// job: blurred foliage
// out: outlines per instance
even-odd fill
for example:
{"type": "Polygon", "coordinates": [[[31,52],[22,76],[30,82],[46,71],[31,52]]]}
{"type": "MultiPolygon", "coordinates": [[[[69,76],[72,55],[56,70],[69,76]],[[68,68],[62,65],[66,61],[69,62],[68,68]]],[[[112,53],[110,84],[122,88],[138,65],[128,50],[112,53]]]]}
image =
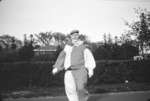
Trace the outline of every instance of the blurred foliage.
{"type": "Polygon", "coordinates": [[[132,56],[138,55],[138,48],[134,46],[130,45],[132,44],[125,43],[121,45],[113,44],[109,45],[111,44],[105,44],[100,46],[96,49],[95,50],[93,54],[94,54],[96,60],[106,59],[110,60],[108,59],[116,59],[114,60],[118,59],[116,60],[123,59],[131,59],[134,57],[132,56]]]}
{"type": "Polygon", "coordinates": [[[126,21],[126,25],[131,29],[128,31],[128,34],[132,35],[130,36],[135,36],[138,43],[138,47],[139,45],[141,52],[142,50],[142,55],[144,54],[143,51],[143,49],[147,47],[148,46],[150,46],[150,18],[149,20],[150,16],[150,12],[149,12],[145,9],[137,8],[139,9],[135,9],[135,13],[137,17],[137,20],[135,21],[133,21],[130,23],[126,21]]]}
{"type": "MultiPolygon", "coordinates": [[[[50,52],[50,54],[46,54],[40,55],[38,56],[34,55],[34,49],[39,47],[41,46],[37,44],[39,43],[36,43],[34,38],[31,34],[30,37],[30,39],[27,39],[25,35],[24,44],[18,48],[17,49],[17,45],[15,42],[15,38],[11,39],[10,43],[10,48],[4,48],[0,45],[1,46],[0,51],[1,56],[0,59],[1,62],[6,62],[23,61],[31,61],[29,60],[36,61],[55,61],[58,55],[63,48],[64,47],[64,43],[63,43],[65,36],[62,34],[58,33],[54,36],[56,37],[57,35],[57,40],[59,40],[61,44],[57,45],[57,51],[53,52],[50,52]]],[[[85,43],[86,44],[88,48],[90,48],[93,53],[96,60],[111,59],[131,59],[134,57],[132,56],[138,55],[138,48],[136,44],[126,35],[123,35],[119,38],[115,40],[115,42],[111,41],[113,40],[109,34],[108,37],[105,33],[104,38],[104,42],[95,42],[97,43],[91,42],[86,38],[85,43]]],[[[44,34],[43,32],[42,36],[44,34]]]]}
{"type": "Polygon", "coordinates": [[[41,32],[37,34],[35,34],[34,42],[35,40],[36,44],[43,46],[58,45],[62,46],[60,45],[62,45],[64,40],[65,40],[66,37],[67,36],[60,32],[41,32]]]}
{"type": "Polygon", "coordinates": [[[32,60],[30,59],[33,58],[34,54],[34,51],[33,50],[34,48],[31,41],[30,43],[26,44],[22,47],[20,48],[18,53],[19,55],[20,60],[28,61],[32,60]]]}
{"type": "MultiPolygon", "coordinates": [[[[54,75],[53,76],[51,72],[52,70],[52,64],[53,66],[54,62],[15,62],[13,63],[0,63],[0,81],[1,81],[0,85],[0,89],[3,90],[20,89],[34,87],[44,87],[63,86],[64,84],[64,80],[63,82],[64,76],[64,71],[57,73],[59,74],[54,75]]],[[[94,76],[90,79],[89,80],[88,84],[91,85],[96,85],[105,84],[110,83],[108,84],[119,83],[125,83],[125,82],[127,79],[130,84],[130,82],[141,83],[149,83],[150,81],[149,77],[150,75],[150,60],[142,61],[122,61],[119,60],[115,61],[97,61],[97,66],[94,71],[95,71],[94,76]]]]}

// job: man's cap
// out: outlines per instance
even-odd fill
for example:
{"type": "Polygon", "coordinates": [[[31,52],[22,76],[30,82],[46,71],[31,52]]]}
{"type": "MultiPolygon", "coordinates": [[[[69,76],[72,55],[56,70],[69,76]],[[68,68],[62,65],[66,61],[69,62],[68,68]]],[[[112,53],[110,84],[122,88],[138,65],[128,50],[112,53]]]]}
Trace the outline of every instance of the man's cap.
{"type": "Polygon", "coordinates": [[[71,35],[75,33],[79,33],[79,30],[73,30],[70,32],[70,36],[71,35]]]}

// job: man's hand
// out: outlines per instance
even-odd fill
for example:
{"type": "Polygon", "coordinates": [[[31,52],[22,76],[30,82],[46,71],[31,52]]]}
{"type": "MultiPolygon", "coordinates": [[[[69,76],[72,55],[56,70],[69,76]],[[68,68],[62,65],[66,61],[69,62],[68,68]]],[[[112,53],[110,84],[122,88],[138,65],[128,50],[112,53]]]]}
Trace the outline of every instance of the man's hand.
{"type": "Polygon", "coordinates": [[[93,74],[93,70],[89,70],[88,73],[90,79],[92,77],[94,73],[93,74]]]}
{"type": "Polygon", "coordinates": [[[58,71],[57,67],[56,69],[55,67],[52,71],[52,74],[55,75],[58,71]]]}

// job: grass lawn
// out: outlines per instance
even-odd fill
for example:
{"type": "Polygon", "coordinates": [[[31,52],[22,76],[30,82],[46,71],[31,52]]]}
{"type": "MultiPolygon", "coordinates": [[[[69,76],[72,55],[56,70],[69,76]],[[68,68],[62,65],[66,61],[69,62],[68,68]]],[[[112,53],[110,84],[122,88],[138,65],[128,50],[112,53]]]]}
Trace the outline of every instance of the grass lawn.
{"type": "MultiPolygon", "coordinates": [[[[40,87],[34,87],[30,88],[27,88],[15,90],[5,91],[4,90],[1,94],[2,98],[18,98],[22,97],[26,98],[39,97],[51,96],[49,97],[64,96],[65,94],[65,92],[64,87],[48,87],[44,88],[40,87]]],[[[89,90],[90,94],[98,94],[113,93],[122,92],[139,91],[150,91],[150,83],[131,83],[125,84],[125,83],[123,84],[103,84],[95,86],[92,86],[92,85],[88,87],[88,92],[89,90]]]]}
{"type": "MultiPolygon", "coordinates": [[[[98,94],[94,94],[90,95],[89,99],[87,100],[90,101],[150,101],[150,91],[138,91],[136,92],[124,92],[110,93],[98,94]]],[[[62,96],[52,97],[46,96],[48,97],[40,97],[24,98],[16,98],[18,99],[10,98],[4,99],[4,101],[68,101],[66,96],[62,96]]]]}

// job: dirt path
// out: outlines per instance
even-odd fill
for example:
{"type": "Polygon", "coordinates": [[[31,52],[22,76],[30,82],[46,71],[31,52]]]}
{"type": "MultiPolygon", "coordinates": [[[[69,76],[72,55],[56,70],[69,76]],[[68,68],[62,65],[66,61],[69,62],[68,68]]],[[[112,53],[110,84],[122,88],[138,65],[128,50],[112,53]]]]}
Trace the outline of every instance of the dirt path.
{"type": "MultiPolygon", "coordinates": [[[[99,94],[91,95],[88,101],[150,101],[150,91],[140,91],[136,92],[127,92],[115,93],[99,94]]],[[[2,101],[67,101],[67,98],[64,96],[61,96],[57,97],[45,97],[29,98],[21,98],[15,99],[9,98],[10,99],[5,99],[2,101]]]]}

